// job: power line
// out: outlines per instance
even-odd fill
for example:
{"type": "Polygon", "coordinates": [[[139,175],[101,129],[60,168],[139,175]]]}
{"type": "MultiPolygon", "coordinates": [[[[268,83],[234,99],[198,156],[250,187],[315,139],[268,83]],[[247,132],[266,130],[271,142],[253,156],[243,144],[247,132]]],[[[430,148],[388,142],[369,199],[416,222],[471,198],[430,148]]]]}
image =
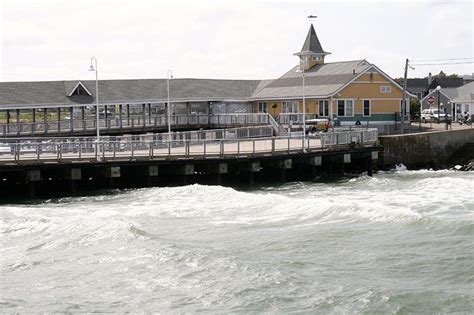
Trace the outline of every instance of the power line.
{"type": "Polygon", "coordinates": [[[437,59],[433,59],[415,60],[410,60],[410,62],[426,62],[443,61],[450,61],[465,60],[469,60],[474,59],[474,57],[466,57],[462,58],[455,58],[437,59]]]}
{"type": "Polygon", "coordinates": [[[442,65],[450,65],[467,64],[474,64],[474,61],[470,61],[468,62],[461,62],[443,63],[435,63],[417,64],[410,64],[410,66],[425,66],[442,65]]]}

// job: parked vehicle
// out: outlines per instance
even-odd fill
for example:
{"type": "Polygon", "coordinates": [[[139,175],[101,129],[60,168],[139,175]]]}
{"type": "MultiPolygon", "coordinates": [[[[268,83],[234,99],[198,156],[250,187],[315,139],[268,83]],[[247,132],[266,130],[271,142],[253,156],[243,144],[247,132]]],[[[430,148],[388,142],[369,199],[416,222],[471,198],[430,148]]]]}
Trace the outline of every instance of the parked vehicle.
{"type": "Polygon", "coordinates": [[[440,110],[439,112],[437,108],[429,108],[431,109],[426,109],[421,112],[421,120],[423,123],[427,123],[428,121],[437,123],[440,122],[444,122],[447,118],[448,122],[452,120],[452,116],[441,111],[440,110]]]}

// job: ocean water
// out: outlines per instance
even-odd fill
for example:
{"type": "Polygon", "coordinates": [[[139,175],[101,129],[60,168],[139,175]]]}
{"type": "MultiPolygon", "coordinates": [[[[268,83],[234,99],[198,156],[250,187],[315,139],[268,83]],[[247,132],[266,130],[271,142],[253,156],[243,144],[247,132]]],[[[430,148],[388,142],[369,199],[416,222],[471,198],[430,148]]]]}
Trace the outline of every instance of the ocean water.
{"type": "Polygon", "coordinates": [[[57,199],[35,203],[0,205],[0,312],[81,312],[238,313],[306,313],[337,314],[474,313],[474,172],[438,171],[400,171],[324,183],[300,182],[242,190],[216,186],[193,185],[181,187],[113,191],[93,196],[57,199]]]}

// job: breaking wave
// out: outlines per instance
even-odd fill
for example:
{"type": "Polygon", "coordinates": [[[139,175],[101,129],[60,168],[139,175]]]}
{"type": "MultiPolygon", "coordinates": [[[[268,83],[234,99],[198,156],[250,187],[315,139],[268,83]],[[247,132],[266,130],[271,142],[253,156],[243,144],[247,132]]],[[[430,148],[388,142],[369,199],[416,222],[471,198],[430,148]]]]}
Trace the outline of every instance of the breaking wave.
{"type": "Polygon", "coordinates": [[[474,280],[468,268],[473,261],[472,246],[474,214],[474,173],[450,171],[398,171],[328,183],[297,182],[278,186],[264,186],[249,190],[199,185],[114,191],[98,196],[55,199],[36,205],[7,205],[0,207],[0,223],[2,279],[0,305],[6,311],[70,312],[153,310],[188,312],[199,310],[210,312],[289,312],[299,310],[392,312],[409,303],[419,305],[420,309],[428,303],[434,303],[441,312],[462,311],[474,303],[465,293],[474,280]],[[402,277],[408,282],[427,281],[420,290],[402,291],[389,279],[402,277]],[[446,275],[439,289],[426,278],[426,272],[446,275]],[[427,294],[423,288],[431,286],[437,293],[427,294]],[[444,260],[453,260],[448,268],[444,260]]]}

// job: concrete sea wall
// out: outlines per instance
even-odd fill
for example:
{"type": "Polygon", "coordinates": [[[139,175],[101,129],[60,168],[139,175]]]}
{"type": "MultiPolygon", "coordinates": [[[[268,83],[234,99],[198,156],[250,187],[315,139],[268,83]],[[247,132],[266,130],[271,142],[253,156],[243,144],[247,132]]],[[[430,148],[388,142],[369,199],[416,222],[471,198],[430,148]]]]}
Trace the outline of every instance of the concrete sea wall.
{"type": "Polygon", "coordinates": [[[429,132],[412,134],[383,136],[379,137],[380,144],[384,147],[383,158],[380,162],[386,167],[400,163],[414,167],[423,167],[428,166],[437,167],[448,163],[453,154],[468,143],[474,143],[474,129],[468,129],[445,131],[429,132]]]}

